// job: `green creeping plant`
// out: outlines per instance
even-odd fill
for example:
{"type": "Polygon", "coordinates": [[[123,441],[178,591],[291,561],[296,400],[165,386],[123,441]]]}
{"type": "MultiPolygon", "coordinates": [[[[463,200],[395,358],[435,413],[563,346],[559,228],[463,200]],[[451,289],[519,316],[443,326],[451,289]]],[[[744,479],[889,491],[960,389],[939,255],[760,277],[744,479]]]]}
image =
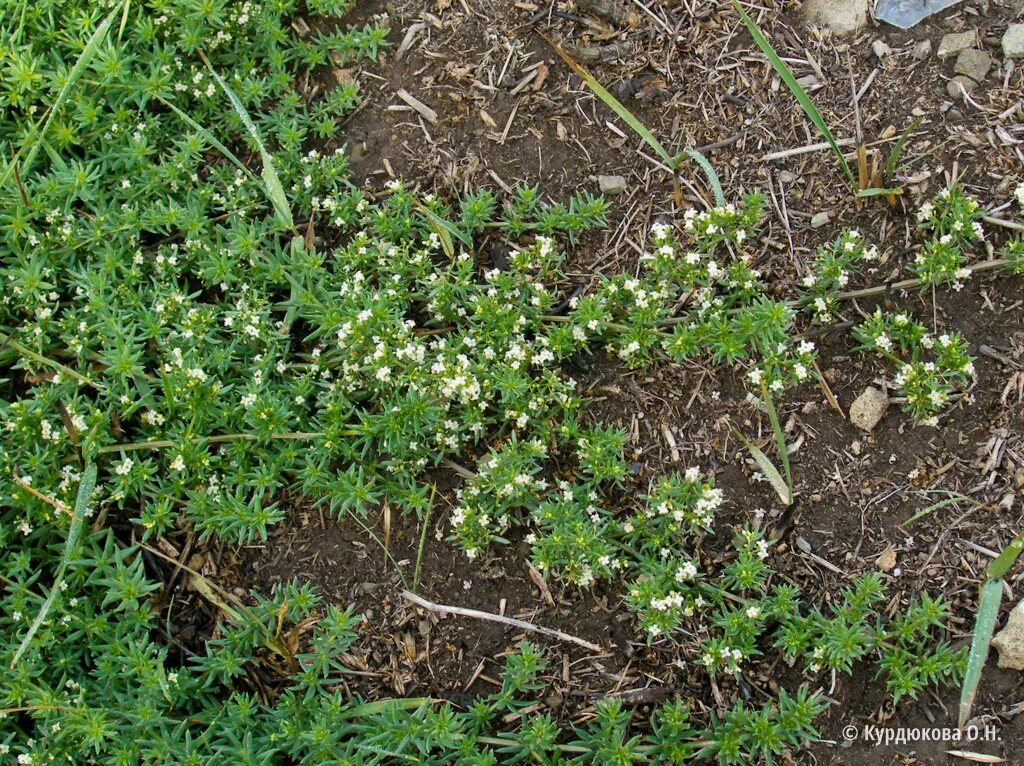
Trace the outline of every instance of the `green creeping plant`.
{"type": "MultiPolygon", "coordinates": [[[[754,391],[776,395],[811,378],[816,350],[797,333],[803,298],[787,301],[768,291],[753,259],[766,202],[759,194],[684,215],[680,227],[655,224],[647,253],[635,273],[602,277],[579,291],[565,289],[564,248],[607,221],[608,204],[585,192],[551,203],[537,187],[520,187],[504,200],[483,189],[453,200],[414,196],[399,181],[378,195],[354,187],[335,130],[357,103],[357,83],[304,99],[293,89],[314,66],[373,61],[387,42],[387,18],[374,17],[358,28],[332,22],[301,38],[290,23],[302,12],[328,17],[348,10],[348,1],[155,0],[151,3],[0,0],[0,163],[0,430],[0,579],[0,753],[23,763],[311,763],[681,762],[692,756],[729,764],[771,759],[818,736],[811,722],[826,702],[813,690],[818,673],[874,661],[897,700],[958,677],[962,658],[942,642],[945,607],[923,599],[888,624],[877,614],[872,585],[857,586],[834,615],[802,610],[798,594],[770,584],[769,545],[754,529],[735,529],[733,557],[716,570],[701,553],[724,496],[697,467],[635,487],[625,431],[584,420],[584,392],[565,370],[575,356],[606,349],[628,367],[697,358],[739,371],[754,391]],[[172,635],[174,608],[152,562],[155,541],[178,530],[236,545],[266,539],[293,494],[362,525],[383,503],[426,522],[435,497],[430,473],[443,465],[459,476],[458,495],[442,526],[469,556],[484,557],[515,534],[525,536],[536,569],[574,589],[621,583],[627,605],[648,641],[687,642],[708,674],[741,674],[760,655],[779,650],[806,674],[806,684],[758,707],[743,704],[699,716],[680,699],[655,708],[646,723],[611,699],[574,727],[534,709],[547,684],[542,650],[527,644],[507,656],[500,690],[462,710],[426,699],[362,700],[344,691],[361,619],[294,582],[241,600],[196,573],[194,583],[216,608],[216,634],[189,644],[172,635]],[[488,236],[505,242],[499,256],[473,250],[488,236]],[[636,495],[624,509],[610,500],[636,495]]],[[[970,361],[956,334],[929,347],[916,326],[885,317],[864,323],[861,341],[909,360],[903,386],[925,398],[965,385],[970,361]]],[[[921,221],[925,232],[968,242],[976,214],[953,192],[921,221]]],[[[811,294],[839,304],[839,290],[870,249],[849,257],[842,242],[823,256],[811,294]]]]}

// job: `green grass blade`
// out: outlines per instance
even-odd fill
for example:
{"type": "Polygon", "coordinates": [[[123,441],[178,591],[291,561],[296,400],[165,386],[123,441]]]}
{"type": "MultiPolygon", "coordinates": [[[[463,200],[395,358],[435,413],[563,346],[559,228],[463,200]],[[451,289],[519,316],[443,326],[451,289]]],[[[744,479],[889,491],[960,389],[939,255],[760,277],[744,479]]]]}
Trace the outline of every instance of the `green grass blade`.
{"type": "Polygon", "coordinates": [[[864,198],[879,196],[902,195],[904,190],[900,187],[896,188],[885,188],[873,187],[855,191],[855,197],[864,198]]]}
{"type": "Polygon", "coordinates": [[[732,3],[750,34],[769,62],[789,88],[807,116],[829,144],[837,158],[852,188],[857,189],[857,183],[853,173],[834,137],[815,105],[797,81],[792,73],[754,22],[744,10],[737,0],[732,0],[732,3]]]}
{"type": "Polygon", "coordinates": [[[644,125],[585,69],[572,58],[554,42],[545,36],[541,36],[566,64],[572,71],[576,73],[599,98],[646,143],[655,151],[663,162],[674,170],[677,164],[675,159],[644,125]]]}
{"type": "Polygon", "coordinates": [[[31,148],[21,167],[23,175],[29,170],[39,150],[42,139],[46,134],[52,121],[67,99],[72,88],[85,71],[105,40],[115,17],[119,9],[114,8],[104,19],[90,37],[71,70],[68,77],[46,115],[41,127],[33,131],[28,140],[11,159],[0,178],[0,188],[5,184],[13,172],[14,168],[26,146],[31,143],[31,148]]]}
{"type": "Polygon", "coordinates": [[[735,434],[748,450],[760,469],[779,496],[784,505],[788,506],[792,504],[793,497],[788,484],[768,457],[757,447],[742,435],[738,430],[734,429],[735,434]]]}
{"type": "Polygon", "coordinates": [[[219,151],[228,159],[249,176],[253,175],[251,171],[235,154],[222,143],[209,131],[173,103],[158,95],[154,97],[171,110],[198,133],[215,148],[219,151]]]}
{"type": "Polygon", "coordinates": [[[288,201],[282,185],[274,167],[272,157],[266,149],[256,127],[241,101],[222,78],[207,62],[207,67],[230,101],[232,106],[256,144],[260,153],[263,167],[261,173],[268,196],[273,206],[278,219],[291,230],[295,229],[294,222],[288,201]]]}
{"type": "Polygon", "coordinates": [[[358,717],[388,713],[396,709],[402,709],[406,710],[415,709],[433,702],[432,698],[424,697],[415,698],[396,698],[377,700],[358,704],[345,708],[340,715],[344,718],[358,717]]]}
{"type": "Polygon", "coordinates": [[[684,148],[684,153],[696,162],[702,169],[711,187],[715,200],[716,206],[724,206],[726,202],[723,190],[718,176],[710,162],[704,155],[695,149],[689,148],[684,148]]]}
{"type": "Polygon", "coordinates": [[[900,524],[901,527],[906,526],[935,511],[948,506],[964,502],[971,503],[978,507],[985,505],[974,499],[959,493],[952,492],[946,499],[939,501],[920,510],[905,521],[900,524]]]}
{"type": "Polygon", "coordinates": [[[921,120],[919,119],[913,122],[904,132],[890,150],[885,167],[885,181],[889,183],[895,174],[899,160],[912,134],[921,125],[921,120]]]}
{"type": "Polygon", "coordinates": [[[784,469],[786,482],[791,498],[793,484],[787,446],[784,435],[773,400],[766,386],[762,382],[762,399],[769,417],[777,450],[784,469]]]}
{"type": "Polygon", "coordinates": [[[982,589],[968,660],[968,664],[963,683],[959,707],[959,727],[963,727],[968,719],[976,694],[982,671],[987,658],[1002,595],[1002,579],[986,580],[982,589]]]}
{"type": "Polygon", "coordinates": [[[990,565],[987,571],[988,577],[992,579],[1002,579],[1018,557],[1024,545],[1024,530],[1008,544],[994,561],[990,565]]]}
{"type": "Polygon", "coordinates": [[[414,205],[424,216],[438,235],[443,249],[447,257],[453,258],[455,254],[453,237],[467,247],[472,247],[472,238],[452,223],[442,218],[418,201],[414,200],[414,205]]]}
{"type": "Polygon", "coordinates": [[[73,514],[60,562],[48,595],[39,613],[27,631],[13,657],[10,666],[13,669],[46,619],[60,590],[67,567],[80,537],[89,500],[96,486],[97,469],[95,464],[89,464],[83,472],[80,481],[73,514]]]}

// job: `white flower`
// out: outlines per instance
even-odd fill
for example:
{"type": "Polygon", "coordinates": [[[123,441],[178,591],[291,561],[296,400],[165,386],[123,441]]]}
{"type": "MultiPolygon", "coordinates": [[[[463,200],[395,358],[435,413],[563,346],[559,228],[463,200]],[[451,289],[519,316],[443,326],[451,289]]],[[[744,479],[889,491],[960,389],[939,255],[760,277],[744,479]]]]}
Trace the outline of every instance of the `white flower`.
{"type": "Polygon", "coordinates": [[[131,470],[135,462],[130,458],[126,457],[115,469],[115,473],[118,475],[123,476],[127,475],[131,470]]]}
{"type": "Polygon", "coordinates": [[[750,619],[756,619],[760,616],[761,612],[760,608],[756,606],[751,606],[746,609],[745,615],[750,619]]]}
{"type": "Polygon", "coordinates": [[[749,372],[747,377],[750,382],[755,385],[759,384],[761,382],[763,375],[763,371],[759,368],[755,368],[749,372]]]}
{"type": "Polygon", "coordinates": [[[179,472],[183,471],[185,468],[185,464],[183,456],[179,454],[171,464],[170,467],[172,471],[179,472]]]}
{"type": "Polygon", "coordinates": [[[689,561],[678,567],[675,573],[675,579],[679,582],[684,582],[693,579],[697,574],[697,569],[694,563],[689,561]]]}

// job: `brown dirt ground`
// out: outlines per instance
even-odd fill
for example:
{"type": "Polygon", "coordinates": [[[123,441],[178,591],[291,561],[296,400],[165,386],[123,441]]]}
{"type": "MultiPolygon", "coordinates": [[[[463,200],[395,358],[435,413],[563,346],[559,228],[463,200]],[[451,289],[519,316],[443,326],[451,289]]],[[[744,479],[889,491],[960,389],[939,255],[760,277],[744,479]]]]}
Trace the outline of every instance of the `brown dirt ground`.
{"type": "MultiPolygon", "coordinates": [[[[360,74],[366,102],[344,128],[355,181],[379,188],[392,176],[447,197],[481,185],[504,190],[522,181],[558,201],[581,189],[597,190],[597,174],[622,174],[629,190],[614,198],[608,229],[586,238],[570,255],[568,279],[633,270],[654,216],[673,214],[671,179],[642,154],[651,154],[561,63],[534,28],[587,56],[587,48],[629,50],[617,59],[585,64],[667,143],[703,147],[730,197],[755,188],[769,191],[772,203],[758,262],[772,284],[786,286],[843,226],[854,226],[880,246],[883,262],[865,285],[903,278],[912,224],[906,212],[955,175],[986,203],[1005,199],[1023,173],[1020,67],[1010,69],[997,50],[1003,28],[1022,11],[1020,3],[966,2],[907,33],[873,25],[852,37],[834,38],[805,22],[798,3],[767,3],[756,19],[798,76],[814,75],[819,86],[812,96],[839,138],[855,135],[851,80],[858,92],[862,135],[883,152],[914,119],[921,120],[907,149],[906,203],[852,205],[833,155],[818,150],[771,161],[764,156],[821,140],[754,46],[727,2],[622,3],[619,25],[586,12],[583,1],[552,6],[494,0],[398,1],[363,5],[358,17],[387,10],[392,19],[392,46],[373,70],[360,74]],[[974,28],[998,67],[966,102],[951,103],[946,88],[953,62],[912,56],[918,41],[974,28]],[[429,121],[395,95],[402,88],[437,113],[429,121]],[[873,39],[885,40],[894,55],[880,63],[869,50],[873,39]],[[816,230],[809,219],[823,211],[833,220],[816,230]]],[[[749,523],[759,508],[765,524],[784,536],[770,559],[779,577],[798,584],[820,604],[891,547],[898,567],[883,573],[894,605],[923,589],[942,593],[956,608],[948,640],[960,645],[970,638],[977,589],[988,561],[1020,529],[1024,455],[1024,310],[1020,279],[979,275],[960,293],[888,295],[849,307],[850,318],[880,305],[905,307],[936,328],[958,328],[974,344],[979,383],[935,428],[914,428],[894,407],[873,434],[862,434],[829,405],[818,384],[800,388],[781,403],[799,498],[795,514],[783,520],[767,484],[751,482],[752,471],[729,428],[769,434],[734,373],[700,364],[664,364],[636,373],[603,356],[581,360],[575,376],[589,396],[588,418],[630,430],[636,476],[622,503],[661,473],[695,464],[713,470],[729,501],[702,556],[718,561],[726,550],[730,524],[749,523]],[[983,504],[946,504],[906,527],[903,521],[957,491],[983,504]]],[[[337,523],[295,498],[293,510],[265,544],[215,553],[223,578],[260,591],[294,577],[313,583],[332,602],[355,605],[366,617],[356,654],[364,672],[351,686],[362,694],[429,694],[461,702],[495,688],[503,655],[525,636],[496,623],[416,612],[399,594],[412,580],[420,529],[415,519],[374,515],[365,522],[386,545],[388,554],[354,522],[337,523]]],[[[514,616],[575,635],[608,648],[599,654],[548,641],[550,694],[537,704],[574,719],[603,694],[623,694],[640,715],[661,698],[683,691],[707,710],[742,695],[756,702],[800,678],[770,664],[752,667],[743,684],[711,688],[672,644],[641,644],[614,588],[600,586],[583,595],[553,586],[547,602],[526,569],[528,549],[518,538],[472,568],[445,537],[450,491],[442,491],[435,507],[417,592],[432,601],[514,616]]],[[[959,764],[944,743],[882,748],[842,741],[845,725],[955,726],[957,691],[929,695],[891,711],[869,667],[850,678],[817,679],[837,702],[821,724],[823,742],[793,758],[801,764],[959,764]]],[[[1000,740],[961,746],[1024,764],[1024,687],[1018,672],[998,672],[991,660],[974,713],[999,728],[1000,740]]],[[[823,376],[844,410],[867,384],[884,385],[889,371],[875,359],[852,355],[850,335],[838,330],[819,338],[823,376]]],[[[684,173],[687,204],[704,204],[710,195],[696,167],[684,173]]],[[[1020,595],[1019,575],[1008,580],[1011,606],[1020,595]]]]}

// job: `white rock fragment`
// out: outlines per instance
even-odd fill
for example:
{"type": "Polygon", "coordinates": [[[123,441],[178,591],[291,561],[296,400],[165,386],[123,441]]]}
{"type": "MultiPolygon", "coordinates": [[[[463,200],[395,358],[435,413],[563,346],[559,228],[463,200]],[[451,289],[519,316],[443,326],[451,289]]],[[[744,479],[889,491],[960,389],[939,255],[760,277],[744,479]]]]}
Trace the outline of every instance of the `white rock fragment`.
{"type": "Polygon", "coordinates": [[[625,191],[627,187],[626,179],[620,175],[598,175],[598,182],[599,188],[602,194],[613,195],[621,193],[625,191]]]}
{"type": "Polygon", "coordinates": [[[868,16],[869,0],[807,0],[802,7],[809,22],[821,24],[831,30],[834,34],[841,35],[856,31],[866,25],[868,16]]]}
{"type": "Polygon", "coordinates": [[[1024,58],[1024,23],[1016,23],[1009,26],[1001,41],[1004,57],[1017,59],[1024,58]]]}
{"type": "Polygon", "coordinates": [[[1010,613],[1005,627],[996,634],[991,642],[991,646],[997,649],[999,653],[998,667],[1005,668],[1024,670],[1024,600],[1021,600],[1010,613]]]}
{"type": "Polygon", "coordinates": [[[889,402],[888,397],[882,392],[872,386],[868,386],[864,391],[852,404],[850,408],[850,421],[857,427],[866,432],[871,432],[884,416],[887,410],[889,402]]]}

